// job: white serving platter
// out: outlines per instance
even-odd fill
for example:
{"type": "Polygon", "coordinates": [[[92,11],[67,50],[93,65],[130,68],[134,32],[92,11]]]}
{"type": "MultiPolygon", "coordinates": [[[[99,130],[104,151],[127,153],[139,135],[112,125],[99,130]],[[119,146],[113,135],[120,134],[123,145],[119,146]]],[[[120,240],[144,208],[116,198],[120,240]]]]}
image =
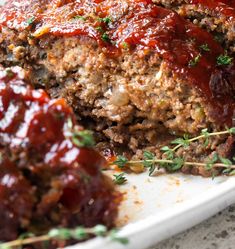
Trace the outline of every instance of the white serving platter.
{"type": "MultiPolygon", "coordinates": [[[[178,174],[174,174],[149,177],[147,172],[139,175],[133,174],[127,175],[128,183],[120,187],[120,191],[123,192],[125,197],[119,209],[119,216],[117,220],[117,225],[121,227],[119,235],[129,239],[128,245],[122,245],[116,242],[111,241],[107,238],[96,238],[86,242],[69,247],[70,249],[145,249],[156,244],[160,241],[180,232],[197,224],[215,214],[235,202],[235,177],[218,177],[213,180],[210,178],[203,178],[199,176],[193,176],[178,174]]],[[[0,0],[1,5],[4,1],[0,0]]]]}
{"type": "Polygon", "coordinates": [[[127,176],[129,182],[120,188],[120,191],[124,192],[126,197],[121,206],[117,223],[123,225],[120,231],[120,236],[129,239],[129,243],[125,246],[107,239],[98,238],[70,247],[72,249],[146,249],[169,237],[187,229],[199,223],[227,207],[235,202],[235,177],[218,177],[213,180],[210,178],[203,178],[199,176],[192,176],[180,174],[172,174],[153,177],[149,177],[146,173],[138,175],[132,174],[127,176]]]}

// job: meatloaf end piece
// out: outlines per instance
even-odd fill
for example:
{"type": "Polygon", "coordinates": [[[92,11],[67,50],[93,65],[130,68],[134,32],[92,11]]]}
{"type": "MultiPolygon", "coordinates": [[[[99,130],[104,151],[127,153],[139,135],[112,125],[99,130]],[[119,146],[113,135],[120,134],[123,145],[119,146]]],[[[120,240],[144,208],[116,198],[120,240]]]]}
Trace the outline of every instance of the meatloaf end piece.
{"type": "Polygon", "coordinates": [[[155,146],[161,139],[162,134],[180,135],[187,133],[193,135],[197,134],[204,128],[211,130],[219,130],[227,126],[231,126],[234,109],[234,65],[221,66],[217,65],[216,58],[226,52],[214,39],[212,35],[183,18],[175,12],[158,6],[149,0],[129,1],[125,0],[119,1],[110,0],[98,1],[26,1],[18,0],[16,5],[15,1],[9,1],[0,11],[1,29],[0,60],[2,64],[7,65],[17,64],[22,66],[28,73],[30,79],[40,87],[45,87],[52,97],[63,96],[81,117],[91,118],[96,124],[96,129],[115,142],[121,144],[128,144],[133,150],[149,145],[155,146]],[[210,51],[202,51],[200,47],[206,43],[210,47],[210,51]]]}
{"type": "Polygon", "coordinates": [[[93,148],[92,136],[75,122],[75,117],[71,109],[63,99],[50,100],[44,90],[33,90],[29,82],[24,83],[24,73],[17,67],[0,71],[0,150],[1,154],[0,171],[0,241],[15,240],[21,233],[30,232],[41,235],[53,227],[73,227],[81,225],[88,227],[99,224],[103,224],[110,228],[114,225],[120,196],[115,190],[111,180],[102,173],[101,169],[106,163],[105,159],[93,148]]]}

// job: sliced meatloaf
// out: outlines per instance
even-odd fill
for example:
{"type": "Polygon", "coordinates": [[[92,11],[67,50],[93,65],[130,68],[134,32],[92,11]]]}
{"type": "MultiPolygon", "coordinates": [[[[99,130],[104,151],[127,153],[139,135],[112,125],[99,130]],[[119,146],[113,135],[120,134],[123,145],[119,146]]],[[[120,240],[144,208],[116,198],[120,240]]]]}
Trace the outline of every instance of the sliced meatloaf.
{"type": "Polygon", "coordinates": [[[216,40],[220,42],[225,48],[233,53],[235,52],[235,0],[221,0],[217,1],[203,0],[153,0],[156,4],[160,4],[166,7],[176,11],[182,16],[190,20],[195,24],[205,29],[213,34],[216,40]]]}
{"type": "MultiPolygon", "coordinates": [[[[96,151],[92,148],[93,144],[91,135],[76,123],[73,112],[63,99],[50,100],[44,90],[33,90],[29,83],[24,83],[24,75],[21,69],[15,67],[0,71],[0,148],[0,219],[0,240],[4,241],[17,239],[20,234],[27,232],[41,235],[54,227],[73,227],[81,225],[89,227],[102,223],[108,227],[113,227],[117,211],[120,195],[115,191],[111,180],[100,171],[106,164],[105,159],[96,151]]],[[[64,245],[54,244],[53,248],[64,245]]]]}
{"type": "Polygon", "coordinates": [[[226,56],[226,52],[220,44],[211,34],[185,19],[174,11],[157,5],[148,0],[133,1],[129,0],[116,1],[112,0],[94,1],[88,0],[78,1],[72,0],[62,1],[58,0],[50,1],[45,0],[15,1],[10,0],[0,11],[0,62],[6,66],[16,64],[23,67],[37,87],[44,87],[54,98],[62,95],[76,111],[81,118],[88,118],[94,122],[94,128],[116,143],[128,145],[133,151],[148,146],[155,146],[165,141],[167,135],[198,134],[204,127],[213,130],[219,130],[232,125],[234,109],[234,94],[235,90],[233,57],[229,59],[228,63],[223,64],[218,63],[218,58],[226,56]]]}

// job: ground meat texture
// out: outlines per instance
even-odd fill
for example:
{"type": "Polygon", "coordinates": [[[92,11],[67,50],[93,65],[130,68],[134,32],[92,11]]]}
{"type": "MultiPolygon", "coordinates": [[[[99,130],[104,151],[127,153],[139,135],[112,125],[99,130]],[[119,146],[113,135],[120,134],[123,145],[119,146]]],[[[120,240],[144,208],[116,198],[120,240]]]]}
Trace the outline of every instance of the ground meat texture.
{"type": "Polygon", "coordinates": [[[174,11],[161,7],[147,0],[131,1],[124,0],[120,1],[109,0],[101,1],[23,1],[19,0],[7,2],[0,12],[1,20],[1,50],[0,61],[5,65],[19,64],[28,72],[28,76],[37,86],[44,87],[52,97],[63,96],[74,109],[82,119],[87,118],[92,119],[95,129],[116,143],[128,145],[132,152],[147,146],[160,146],[168,135],[181,135],[185,133],[196,135],[204,128],[211,130],[219,130],[232,125],[232,121],[234,109],[234,64],[217,66],[217,57],[226,52],[210,33],[186,20],[174,11]],[[206,43],[210,47],[210,51],[202,51],[200,47],[206,43]]]}
{"type": "Polygon", "coordinates": [[[235,2],[232,0],[231,1],[227,0],[216,1],[186,0],[152,0],[157,4],[161,4],[165,6],[178,12],[182,16],[190,20],[195,24],[205,29],[213,34],[216,40],[222,44],[228,51],[234,54],[235,50],[235,34],[234,30],[235,24],[235,2]]]}
{"type": "MultiPolygon", "coordinates": [[[[0,144],[1,158],[0,169],[0,216],[1,220],[0,227],[0,240],[4,241],[17,238],[20,232],[33,232],[37,234],[42,234],[52,227],[71,227],[82,225],[89,227],[98,224],[102,224],[112,227],[116,216],[118,203],[120,199],[119,194],[114,191],[112,181],[101,173],[101,169],[106,163],[105,159],[91,147],[80,147],[74,144],[73,132],[83,132],[83,128],[76,124],[73,112],[63,99],[50,100],[44,90],[33,90],[29,83],[25,84],[23,70],[17,67],[0,71],[0,144]]],[[[77,139],[82,141],[82,137],[78,135],[77,139]]]]}

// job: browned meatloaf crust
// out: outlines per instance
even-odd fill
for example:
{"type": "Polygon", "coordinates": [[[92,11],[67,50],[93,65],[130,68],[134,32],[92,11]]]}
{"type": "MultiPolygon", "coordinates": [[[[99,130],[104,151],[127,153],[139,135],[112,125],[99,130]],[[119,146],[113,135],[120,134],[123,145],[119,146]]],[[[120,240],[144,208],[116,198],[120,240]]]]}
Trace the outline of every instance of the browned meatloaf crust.
{"type": "Polygon", "coordinates": [[[15,68],[0,71],[0,161],[0,240],[4,241],[17,239],[20,234],[25,233],[43,234],[53,227],[74,227],[80,225],[90,227],[101,223],[109,227],[113,227],[120,196],[115,190],[111,180],[103,174],[101,170],[106,164],[105,159],[96,151],[92,147],[92,143],[84,143],[81,134],[85,132],[82,127],[77,125],[73,112],[63,99],[50,100],[44,90],[33,90],[29,82],[25,83],[23,79],[24,75],[21,69],[15,68]]]}
{"type": "MultiPolygon", "coordinates": [[[[158,1],[154,4],[149,0],[127,1],[129,0],[116,1],[112,0],[96,1],[87,0],[81,1],[59,1],[35,0],[25,1],[9,1],[0,11],[1,28],[0,41],[0,62],[6,66],[14,64],[21,65],[28,73],[30,77],[37,87],[44,87],[54,97],[63,96],[76,111],[80,118],[89,118],[94,124],[93,128],[102,133],[113,142],[123,145],[127,145],[135,152],[142,148],[150,147],[155,148],[167,142],[167,138],[176,135],[187,133],[193,136],[199,133],[204,128],[211,130],[219,130],[232,125],[234,109],[235,77],[234,66],[232,62],[226,65],[218,65],[217,60],[219,56],[227,54],[225,50],[212,34],[192,23],[172,10],[178,3],[184,5],[183,1],[168,1],[167,8],[162,7],[165,1],[158,1]],[[208,45],[210,50],[202,50],[203,45],[208,45]]],[[[192,148],[188,155],[194,154],[198,158],[202,159],[220,144],[224,139],[220,140],[216,138],[210,148],[192,148]]],[[[230,42],[225,31],[221,31],[224,41],[230,42]]]]}

